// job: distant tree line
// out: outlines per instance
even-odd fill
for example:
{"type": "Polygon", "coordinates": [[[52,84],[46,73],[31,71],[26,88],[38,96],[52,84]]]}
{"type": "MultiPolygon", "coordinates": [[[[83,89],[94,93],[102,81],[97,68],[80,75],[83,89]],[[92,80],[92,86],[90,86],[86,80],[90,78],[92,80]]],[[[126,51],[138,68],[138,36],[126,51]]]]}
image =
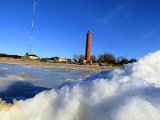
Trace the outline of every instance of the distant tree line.
{"type": "MultiPolygon", "coordinates": [[[[105,63],[107,66],[107,64],[110,65],[122,65],[135,62],[138,61],[134,58],[130,59],[125,58],[127,57],[120,56],[122,57],[118,57],[116,58],[113,54],[109,53],[104,53],[97,56],[95,55],[91,55],[91,59],[93,63],[105,63]]],[[[86,57],[82,54],[77,55],[79,54],[74,54],[73,56],[73,60],[77,62],[77,63],[81,63],[85,58],[86,57]]]]}
{"type": "Polygon", "coordinates": [[[72,59],[64,58],[59,58],[61,57],[56,56],[55,57],[45,58],[41,58],[40,61],[43,62],[51,62],[58,63],[56,62],[65,63],[72,63],[72,59]],[[62,61],[59,60],[61,59],[62,61]]]}
{"type": "MultiPolygon", "coordinates": [[[[128,58],[122,56],[118,57],[115,57],[113,54],[109,53],[104,53],[102,54],[97,55],[99,56],[93,55],[91,55],[91,59],[93,63],[99,63],[99,65],[122,65],[135,62],[138,61],[134,58],[130,59],[126,59],[128,58]]],[[[72,59],[69,59],[65,58],[67,61],[67,63],[83,63],[84,59],[85,61],[85,56],[82,54],[74,54],[72,59]]],[[[43,62],[59,62],[59,60],[60,58],[56,56],[55,57],[45,58],[41,58],[40,61],[43,62]]],[[[17,58],[22,58],[22,56],[18,55],[10,55],[2,53],[0,53],[0,57],[4,57],[17,58]]]]}
{"type": "Polygon", "coordinates": [[[2,53],[0,53],[0,57],[4,57],[17,58],[21,58],[23,56],[15,55],[10,55],[2,53]]]}
{"type": "Polygon", "coordinates": [[[40,61],[43,62],[57,62],[59,58],[58,56],[54,56],[56,57],[45,58],[41,58],[40,61]]]}

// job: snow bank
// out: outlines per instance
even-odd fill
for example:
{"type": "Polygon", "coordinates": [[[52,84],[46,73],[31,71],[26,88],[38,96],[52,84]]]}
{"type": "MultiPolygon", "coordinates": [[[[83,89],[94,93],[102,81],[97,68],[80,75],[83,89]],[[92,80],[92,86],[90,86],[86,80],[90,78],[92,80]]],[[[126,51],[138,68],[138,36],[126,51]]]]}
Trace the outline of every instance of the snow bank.
{"type": "Polygon", "coordinates": [[[14,104],[7,104],[1,100],[0,107],[0,119],[3,120],[66,120],[159,120],[160,116],[160,51],[156,51],[158,52],[151,53],[147,55],[142,58],[136,63],[127,66],[121,69],[114,70],[109,72],[108,71],[104,71],[89,78],[81,82],[70,84],[64,86],[59,89],[53,89],[50,91],[46,91],[42,92],[34,97],[34,98],[23,101],[14,101],[14,104]]]}

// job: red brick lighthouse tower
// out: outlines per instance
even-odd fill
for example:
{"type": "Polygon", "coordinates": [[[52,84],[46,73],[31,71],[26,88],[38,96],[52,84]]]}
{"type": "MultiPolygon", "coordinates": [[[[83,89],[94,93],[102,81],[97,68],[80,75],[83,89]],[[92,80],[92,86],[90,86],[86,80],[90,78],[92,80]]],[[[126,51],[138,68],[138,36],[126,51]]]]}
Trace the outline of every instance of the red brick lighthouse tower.
{"type": "Polygon", "coordinates": [[[91,56],[91,32],[89,31],[87,32],[86,43],[86,49],[85,58],[86,62],[92,63],[91,56]]]}

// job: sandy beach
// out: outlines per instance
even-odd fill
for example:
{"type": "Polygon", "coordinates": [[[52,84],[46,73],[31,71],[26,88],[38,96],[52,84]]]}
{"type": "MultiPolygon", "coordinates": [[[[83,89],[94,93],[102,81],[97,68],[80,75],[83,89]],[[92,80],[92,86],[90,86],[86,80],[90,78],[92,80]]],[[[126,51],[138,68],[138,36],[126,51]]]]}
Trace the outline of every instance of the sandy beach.
{"type": "Polygon", "coordinates": [[[11,64],[13,64],[25,66],[39,68],[55,69],[62,69],[73,70],[77,70],[89,72],[99,72],[103,70],[109,70],[114,69],[119,67],[105,66],[99,66],[98,64],[86,65],[71,64],[67,63],[56,63],[42,62],[38,60],[37,61],[33,60],[28,60],[16,59],[12,58],[0,57],[0,63],[11,64]]]}

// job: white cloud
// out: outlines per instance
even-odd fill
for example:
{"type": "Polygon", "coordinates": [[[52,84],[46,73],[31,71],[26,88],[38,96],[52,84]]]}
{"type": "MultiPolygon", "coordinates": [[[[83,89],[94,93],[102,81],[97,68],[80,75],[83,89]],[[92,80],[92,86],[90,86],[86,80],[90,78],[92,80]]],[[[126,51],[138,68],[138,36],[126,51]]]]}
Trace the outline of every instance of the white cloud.
{"type": "Polygon", "coordinates": [[[121,5],[117,7],[108,13],[108,15],[100,20],[99,19],[99,23],[106,23],[112,19],[113,18],[119,13],[123,10],[124,10],[125,6],[123,5],[121,5]]]}
{"type": "Polygon", "coordinates": [[[147,33],[141,37],[142,40],[146,39],[152,36],[158,32],[159,31],[156,30],[152,31],[148,33],[147,33]]]}

